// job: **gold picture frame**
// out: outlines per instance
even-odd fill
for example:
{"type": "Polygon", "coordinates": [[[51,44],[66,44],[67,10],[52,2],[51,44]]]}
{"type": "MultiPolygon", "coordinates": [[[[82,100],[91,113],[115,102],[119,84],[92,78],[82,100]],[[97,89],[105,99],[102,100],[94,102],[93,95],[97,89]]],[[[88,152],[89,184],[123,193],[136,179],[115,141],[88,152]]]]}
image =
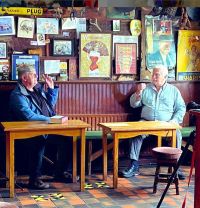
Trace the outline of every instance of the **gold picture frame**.
{"type": "Polygon", "coordinates": [[[112,43],[112,37],[111,33],[81,33],[80,36],[80,46],[79,73],[79,77],[82,78],[110,78],[111,76],[111,61],[112,55],[111,57],[112,49],[111,51],[112,43]]]}

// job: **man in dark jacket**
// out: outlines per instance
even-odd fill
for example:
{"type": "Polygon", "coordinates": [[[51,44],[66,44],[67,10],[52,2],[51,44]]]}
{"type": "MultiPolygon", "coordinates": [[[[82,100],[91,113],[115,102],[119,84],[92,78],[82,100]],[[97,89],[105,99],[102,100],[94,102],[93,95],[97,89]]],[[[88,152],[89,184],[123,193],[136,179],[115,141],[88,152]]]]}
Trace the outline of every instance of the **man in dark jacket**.
{"type": "MultiPolygon", "coordinates": [[[[51,116],[55,115],[54,108],[58,98],[58,87],[55,87],[52,78],[47,75],[43,75],[43,78],[47,86],[47,91],[45,91],[41,85],[37,81],[37,75],[35,69],[32,67],[27,65],[23,65],[18,68],[18,82],[16,88],[12,92],[10,98],[10,109],[13,122],[14,121],[44,121],[49,122],[51,116]]],[[[30,170],[29,187],[39,189],[44,189],[49,188],[49,184],[45,183],[40,179],[41,173],[40,173],[42,165],[42,159],[44,154],[46,139],[48,135],[43,135],[32,139],[31,144],[30,153],[31,157],[30,166],[30,170]]]]}

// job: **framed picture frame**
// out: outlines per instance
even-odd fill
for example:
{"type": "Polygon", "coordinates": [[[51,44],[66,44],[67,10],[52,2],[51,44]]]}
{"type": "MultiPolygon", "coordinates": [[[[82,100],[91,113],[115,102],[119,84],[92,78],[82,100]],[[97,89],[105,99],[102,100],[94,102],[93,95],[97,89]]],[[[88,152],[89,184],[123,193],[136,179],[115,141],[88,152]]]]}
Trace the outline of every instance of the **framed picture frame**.
{"type": "Polygon", "coordinates": [[[6,59],[7,57],[7,43],[5,42],[0,42],[0,59],[6,59]]]}
{"type": "Polygon", "coordinates": [[[18,24],[17,37],[26,38],[33,38],[35,25],[35,19],[31,18],[27,18],[19,17],[18,20],[18,24]]]}
{"type": "Polygon", "coordinates": [[[9,80],[10,71],[10,67],[9,60],[7,59],[1,59],[0,62],[0,80],[9,80]]]}
{"type": "Polygon", "coordinates": [[[110,78],[111,76],[111,61],[112,55],[111,57],[112,49],[111,51],[112,45],[112,37],[111,33],[81,33],[80,36],[80,48],[79,69],[79,77],[82,78],[110,78]]]}
{"type": "Polygon", "coordinates": [[[55,18],[37,18],[37,33],[42,34],[59,34],[59,19],[55,18]]]}
{"type": "Polygon", "coordinates": [[[13,54],[12,57],[12,74],[11,79],[13,80],[17,80],[18,78],[18,68],[23,65],[27,65],[32,66],[34,67],[38,76],[39,76],[39,55],[33,55],[17,54],[13,54]]]}
{"type": "Polygon", "coordinates": [[[200,37],[200,30],[179,30],[178,32],[177,57],[177,61],[176,76],[177,80],[182,81],[199,81],[200,79],[200,49],[199,51],[200,43],[198,39],[197,41],[197,37],[200,37]]]}
{"type": "Polygon", "coordinates": [[[0,36],[11,35],[15,35],[15,25],[14,16],[0,16],[0,36]]]}
{"type": "Polygon", "coordinates": [[[74,42],[73,40],[65,39],[54,39],[53,42],[53,48],[52,53],[53,51],[53,56],[73,56],[74,54],[74,42]]]}
{"type": "Polygon", "coordinates": [[[137,45],[134,43],[115,43],[115,73],[118,74],[137,74],[137,45]]]}

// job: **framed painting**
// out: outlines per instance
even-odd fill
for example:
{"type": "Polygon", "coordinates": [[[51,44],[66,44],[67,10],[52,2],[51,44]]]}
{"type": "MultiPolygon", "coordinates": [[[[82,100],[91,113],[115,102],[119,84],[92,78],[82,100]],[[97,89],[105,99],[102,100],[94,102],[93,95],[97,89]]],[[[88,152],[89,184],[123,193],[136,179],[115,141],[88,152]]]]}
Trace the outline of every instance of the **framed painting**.
{"type": "Polygon", "coordinates": [[[18,20],[18,26],[17,37],[26,38],[33,38],[34,32],[35,19],[31,18],[25,18],[19,17],[18,20]]]}
{"type": "Polygon", "coordinates": [[[11,35],[15,35],[15,27],[14,16],[0,16],[0,36],[11,35]]]}
{"type": "Polygon", "coordinates": [[[58,34],[59,32],[59,19],[55,18],[37,18],[37,33],[44,34],[58,34]]]}
{"type": "Polygon", "coordinates": [[[177,63],[177,80],[186,81],[199,81],[200,79],[200,40],[199,42],[200,34],[200,30],[179,30],[178,35],[178,44],[177,63]]]}
{"type": "Polygon", "coordinates": [[[81,33],[80,36],[80,48],[79,69],[79,77],[82,78],[110,78],[111,76],[111,55],[112,37],[111,33],[81,33]]]}
{"type": "Polygon", "coordinates": [[[18,78],[18,68],[22,66],[23,65],[28,65],[34,67],[38,76],[39,76],[39,55],[31,55],[13,54],[12,57],[12,80],[17,80],[18,78]]]}
{"type": "Polygon", "coordinates": [[[136,74],[137,72],[137,46],[136,44],[122,43],[116,43],[115,46],[115,73],[118,74],[136,74]]]}
{"type": "Polygon", "coordinates": [[[7,43],[5,42],[0,42],[0,59],[4,59],[7,58],[7,43]]]}
{"type": "Polygon", "coordinates": [[[153,70],[154,67],[160,65],[164,65],[168,70],[168,80],[175,80],[176,68],[176,52],[175,39],[175,35],[173,31],[171,20],[161,20],[159,16],[145,15],[145,35],[146,37],[144,53],[145,54],[144,58],[146,62],[146,69],[144,66],[141,70],[140,79],[143,80],[150,80],[151,78],[151,74],[153,70]]]}
{"type": "Polygon", "coordinates": [[[73,56],[74,54],[74,42],[73,40],[69,40],[65,39],[61,40],[54,39],[53,42],[53,56],[73,56]]]}

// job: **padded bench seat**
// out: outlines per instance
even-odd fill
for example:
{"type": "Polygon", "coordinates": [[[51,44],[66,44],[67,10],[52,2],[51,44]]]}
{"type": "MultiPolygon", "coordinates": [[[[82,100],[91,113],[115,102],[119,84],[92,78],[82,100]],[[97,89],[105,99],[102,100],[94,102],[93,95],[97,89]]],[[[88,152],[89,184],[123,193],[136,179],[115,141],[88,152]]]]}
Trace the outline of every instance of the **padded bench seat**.
{"type": "MultiPolygon", "coordinates": [[[[93,152],[93,148],[92,143],[93,140],[102,140],[102,131],[86,131],[86,140],[88,140],[88,175],[91,175],[91,167],[92,161],[93,161],[99,157],[103,154],[103,152],[102,148],[95,152],[93,152]]],[[[109,143],[111,144],[108,144],[107,149],[109,150],[113,148],[113,143],[109,143]]],[[[112,139],[112,135],[110,134],[108,134],[107,137],[108,141],[110,139],[112,139]]]]}

